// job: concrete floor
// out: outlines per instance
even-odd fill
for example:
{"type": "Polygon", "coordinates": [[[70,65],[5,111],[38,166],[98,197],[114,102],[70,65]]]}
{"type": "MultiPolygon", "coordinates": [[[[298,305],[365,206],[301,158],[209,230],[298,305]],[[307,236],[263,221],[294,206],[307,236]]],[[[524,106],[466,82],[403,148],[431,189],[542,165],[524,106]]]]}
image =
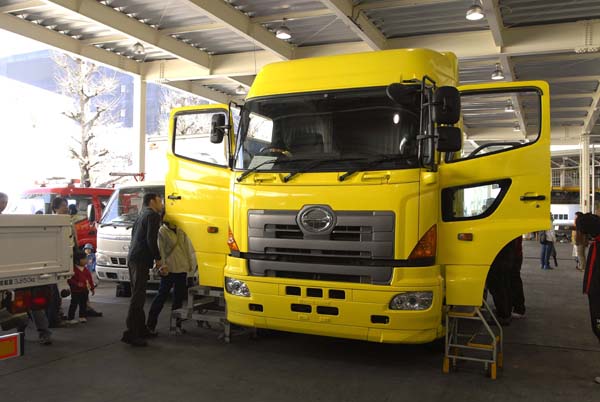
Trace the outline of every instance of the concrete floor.
{"type": "Polygon", "coordinates": [[[447,375],[441,374],[442,354],[429,346],[385,345],[284,333],[269,333],[254,340],[242,335],[227,345],[218,340],[216,332],[188,326],[188,334],[178,337],[167,335],[167,314],[163,313],[159,329],[162,335],[147,348],[132,348],[119,342],[129,299],[114,298],[114,285],[102,285],[93,301],[104,314],[103,318],[90,319],[88,324],[54,330],[54,345],[46,347],[37,344],[35,331],[28,329],[25,357],[0,362],[0,400],[5,401],[187,401],[192,400],[215,401],[405,401],[411,400],[426,401],[600,401],[600,386],[593,383],[592,378],[600,374],[600,345],[591,333],[586,299],[581,293],[582,274],[574,269],[570,244],[558,245],[559,267],[552,271],[540,271],[538,259],[539,244],[525,241],[525,259],[523,270],[528,316],[506,328],[505,367],[495,382],[485,378],[479,365],[468,363],[457,372],[447,375]]]}

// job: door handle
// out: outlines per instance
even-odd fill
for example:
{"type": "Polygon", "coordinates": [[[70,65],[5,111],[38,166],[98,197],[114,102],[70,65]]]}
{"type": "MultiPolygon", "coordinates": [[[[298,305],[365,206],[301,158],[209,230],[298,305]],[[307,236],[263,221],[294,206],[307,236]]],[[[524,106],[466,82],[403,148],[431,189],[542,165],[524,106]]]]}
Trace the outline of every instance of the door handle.
{"type": "Polygon", "coordinates": [[[167,197],[170,200],[181,200],[181,196],[173,194],[172,194],[167,197]]]}
{"type": "Polygon", "coordinates": [[[364,181],[386,180],[390,179],[391,175],[388,171],[384,173],[364,173],[362,176],[361,180],[364,181]]]}
{"type": "Polygon", "coordinates": [[[273,182],[277,180],[277,176],[274,174],[257,174],[259,173],[255,174],[253,178],[255,183],[273,182]]]}
{"type": "Polygon", "coordinates": [[[520,198],[521,201],[541,201],[546,199],[546,196],[544,195],[536,195],[528,196],[522,195],[520,198]]]}

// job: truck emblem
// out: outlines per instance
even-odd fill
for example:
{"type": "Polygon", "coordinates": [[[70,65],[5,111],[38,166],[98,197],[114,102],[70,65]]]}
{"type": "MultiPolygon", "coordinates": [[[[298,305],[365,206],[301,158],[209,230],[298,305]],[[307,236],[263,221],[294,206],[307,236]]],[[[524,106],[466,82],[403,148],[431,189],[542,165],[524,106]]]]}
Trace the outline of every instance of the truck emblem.
{"type": "Polygon", "coordinates": [[[335,225],[335,216],[331,208],[324,206],[307,206],[300,211],[297,218],[297,222],[301,230],[306,234],[327,234],[331,232],[335,225]]]}

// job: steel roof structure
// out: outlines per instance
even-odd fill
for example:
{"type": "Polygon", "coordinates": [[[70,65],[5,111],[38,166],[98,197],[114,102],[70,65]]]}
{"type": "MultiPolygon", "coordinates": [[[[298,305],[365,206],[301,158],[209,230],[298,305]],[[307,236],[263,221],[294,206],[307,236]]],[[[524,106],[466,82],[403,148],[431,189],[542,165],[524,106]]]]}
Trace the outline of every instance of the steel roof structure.
{"type": "MultiPolygon", "coordinates": [[[[488,82],[497,62],[501,66],[506,80],[546,79],[551,85],[552,143],[579,143],[583,135],[600,139],[600,52],[600,3],[596,0],[475,0],[485,11],[485,19],[469,22],[464,15],[474,0],[107,0],[0,0],[0,28],[7,30],[138,76],[141,80],[162,82],[218,102],[242,99],[235,91],[241,85],[247,88],[260,68],[270,62],[315,56],[395,48],[428,48],[456,53],[460,62],[461,83],[488,82]],[[274,32],[284,24],[290,29],[292,36],[289,40],[278,39],[274,32]],[[144,53],[133,51],[136,43],[143,44],[144,53]]],[[[490,118],[501,126],[526,128],[528,123],[527,103],[516,102],[514,115],[493,118],[503,111],[506,100],[498,100],[497,110],[472,111],[471,125],[490,118]]]]}

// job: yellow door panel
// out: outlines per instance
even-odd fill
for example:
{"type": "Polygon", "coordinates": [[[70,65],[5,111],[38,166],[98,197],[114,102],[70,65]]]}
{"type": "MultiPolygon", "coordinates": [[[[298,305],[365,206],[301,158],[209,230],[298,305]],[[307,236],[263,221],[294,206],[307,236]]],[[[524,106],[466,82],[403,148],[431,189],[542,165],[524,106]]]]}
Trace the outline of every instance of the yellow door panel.
{"type": "Polygon", "coordinates": [[[463,116],[463,129],[465,140],[462,153],[454,156],[454,160],[441,164],[439,168],[441,195],[441,221],[439,227],[438,262],[447,266],[447,304],[465,304],[467,300],[480,300],[487,271],[481,272],[481,267],[489,267],[500,249],[510,241],[524,233],[549,228],[550,200],[550,139],[549,86],[544,82],[531,82],[495,83],[460,87],[463,116]],[[474,286],[473,279],[480,285],[474,286]]]}
{"type": "Polygon", "coordinates": [[[202,285],[219,287],[223,287],[223,271],[229,251],[227,246],[229,201],[231,171],[229,167],[230,139],[229,130],[224,128],[226,135],[220,143],[210,141],[214,115],[225,115],[225,121],[229,121],[229,110],[227,105],[205,105],[200,107],[188,107],[174,110],[171,115],[171,146],[168,154],[169,166],[165,191],[166,217],[184,230],[191,240],[196,252],[199,269],[199,281],[202,285]]]}

